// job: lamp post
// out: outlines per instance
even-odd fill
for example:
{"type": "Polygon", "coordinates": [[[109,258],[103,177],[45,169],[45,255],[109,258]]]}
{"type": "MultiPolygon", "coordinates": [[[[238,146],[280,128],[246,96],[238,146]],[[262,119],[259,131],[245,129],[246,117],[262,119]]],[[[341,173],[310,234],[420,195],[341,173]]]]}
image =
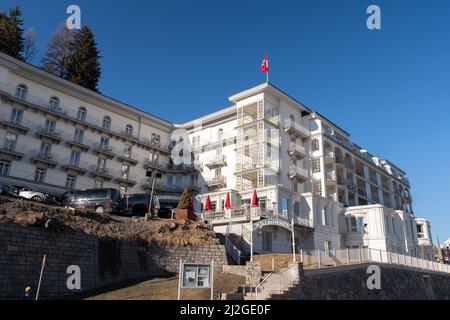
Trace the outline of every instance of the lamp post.
{"type": "Polygon", "coordinates": [[[160,179],[162,178],[162,174],[160,173],[155,173],[151,171],[147,171],[146,175],[147,177],[152,179],[152,183],[151,194],[149,203],[148,214],[152,217],[151,207],[152,207],[153,200],[154,190],[156,179],[160,179]]]}

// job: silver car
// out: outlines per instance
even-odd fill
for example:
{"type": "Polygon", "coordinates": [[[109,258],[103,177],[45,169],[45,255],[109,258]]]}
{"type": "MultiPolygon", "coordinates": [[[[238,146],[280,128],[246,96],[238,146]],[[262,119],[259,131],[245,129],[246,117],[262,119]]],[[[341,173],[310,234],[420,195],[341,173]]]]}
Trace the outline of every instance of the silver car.
{"type": "Polygon", "coordinates": [[[38,202],[44,202],[48,200],[49,195],[44,193],[32,190],[26,187],[20,187],[16,186],[15,188],[17,189],[20,197],[38,202]]]}

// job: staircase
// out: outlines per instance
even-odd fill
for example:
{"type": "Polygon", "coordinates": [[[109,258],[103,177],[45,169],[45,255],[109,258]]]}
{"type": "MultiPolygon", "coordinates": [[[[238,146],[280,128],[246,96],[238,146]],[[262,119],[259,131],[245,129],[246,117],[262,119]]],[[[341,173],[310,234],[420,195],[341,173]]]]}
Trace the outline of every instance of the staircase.
{"type": "Polygon", "coordinates": [[[282,294],[287,292],[291,288],[298,284],[300,280],[299,263],[291,263],[288,267],[280,271],[281,272],[271,273],[265,277],[261,283],[253,290],[251,290],[244,295],[244,300],[266,300],[270,299],[272,295],[277,294],[282,294]]]}

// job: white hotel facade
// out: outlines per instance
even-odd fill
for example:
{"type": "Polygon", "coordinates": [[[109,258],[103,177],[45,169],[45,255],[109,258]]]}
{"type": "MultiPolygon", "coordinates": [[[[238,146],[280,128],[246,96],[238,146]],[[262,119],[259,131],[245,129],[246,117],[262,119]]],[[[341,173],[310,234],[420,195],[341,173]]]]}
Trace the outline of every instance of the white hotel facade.
{"type": "MultiPolygon", "coordinates": [[[[350,141],[350,135],[320,114],[311,110],[271,84],[263,84],[231,96],[231,106],[185,124],[174,124],[120,102],[78,86],[0,53],[0,183],[27,186],[54,194],[71,189],[85,189],[99,187],[114,187],[125,193],[151,192],[151,181],[145,176],[148,170],[163,174],[155,183],[155,193],[163,206],[175,206],[184,187],[189,186],[194,199],[196,210],[201,212],[207,195],[212,199],[213,211],[204,214],[218,233],[233,233],[245,240],[251,221],[276,216],[295,223],[295,249],[314,249],[369,248],[396,252],[431,259],[432,236],[430,221],[414,217],[410,187],[406,173],[389,161],[377,158],[350,141]],[[173,147],[178,148],[179,132],[190,142],[188,150],[193,161],[180,165],[173,164],[171,157],[173,147]],[[249,208],[254,189],[258,193],[259,209],[249,208]],[[224,205],[228,192],[231,196],[233,209],[225,210],[224,205]]],[[[268,226],[253,235],[255,252],[290,252],[292,244],[291,232],[275,226],[268,226]]]]}

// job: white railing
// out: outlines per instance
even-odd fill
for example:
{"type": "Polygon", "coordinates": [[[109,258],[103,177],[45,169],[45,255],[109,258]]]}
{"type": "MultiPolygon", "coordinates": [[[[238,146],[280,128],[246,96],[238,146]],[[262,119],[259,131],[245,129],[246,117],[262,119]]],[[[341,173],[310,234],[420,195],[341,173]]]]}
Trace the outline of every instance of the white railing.
{"type": "Polygon", "coordinates": [[[415,257],[394,252],[387,251],[369,248],[356,248],[352,249],[336,249],[325,252],[319,249],[313,250],[300,250],[300,261],[302,262],[305,269],[314,269],[347,265],[370,263],[380,263],[397,265],[421,270],[434,271],[439,272],[450,273],[450,265],[440,263],[415,257]]]}
{"type": "Polygon", "coordinates": [[[286,120],[284,124],[284,128],[286,131],[289,130],[294,130],[299,133],[300,133],[305,136],[309,137],[310,135],[310,131],[302,125],[294,122],[289,119],[287,120],[286,120]]]}
{"type": "Polygon", "coordinates": [[[269,298],[273,294],[282,294],[300,280],[299,269],[299,263],[293,263],[281,272],[269,274],[255,289],[256,296],[256,300],[265,300],[269,298]]]}

